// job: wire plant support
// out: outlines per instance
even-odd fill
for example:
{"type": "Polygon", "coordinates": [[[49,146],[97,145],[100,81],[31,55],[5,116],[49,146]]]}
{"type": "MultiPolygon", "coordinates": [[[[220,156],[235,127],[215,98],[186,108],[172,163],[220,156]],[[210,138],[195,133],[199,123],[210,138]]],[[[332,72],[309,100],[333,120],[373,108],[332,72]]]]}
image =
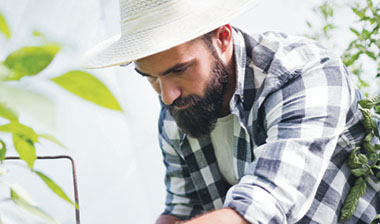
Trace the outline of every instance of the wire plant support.
{"type": "MultiPolygon", "coordinates": [[[[78,191],[76,173],[75,166],[73,158],[67,155],[58,155],[56,156],[37,156],[37,159],[44,160],[64,159],[66,159],[70,160],[72,168],[73,183],[74,191],[74,195],[75,203],[79,206],[79,202],[78,191]]],[[[77,210],[74,205],[76,221],[76,224],[80,224],[80,213],[79,208],[77,210]]],[[[6,157],[5,160],[20,160],[20,157],[14,156],[8,156],[10,157],[6,157]]]]}

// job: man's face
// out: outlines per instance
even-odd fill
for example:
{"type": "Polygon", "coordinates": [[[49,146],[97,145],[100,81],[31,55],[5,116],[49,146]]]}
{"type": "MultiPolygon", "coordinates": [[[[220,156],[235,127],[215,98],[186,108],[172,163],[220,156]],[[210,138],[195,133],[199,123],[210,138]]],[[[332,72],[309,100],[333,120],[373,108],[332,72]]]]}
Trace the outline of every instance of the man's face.
{"type": "Polygon", "coordinates": [[[175,120],[178,126],[187,134],[193,137],[199,137],[209,133],[214,127],[221,109],[223,96],[227,88],[229,75],[226,67],[218,57],[212,46],[207,46],[204,40],[200,39],[196,39],[168,50],[139,60],[135,62],[136,67],[136,71],[146,77],[155,90],[160,94],[162,100],[175,120]]]}

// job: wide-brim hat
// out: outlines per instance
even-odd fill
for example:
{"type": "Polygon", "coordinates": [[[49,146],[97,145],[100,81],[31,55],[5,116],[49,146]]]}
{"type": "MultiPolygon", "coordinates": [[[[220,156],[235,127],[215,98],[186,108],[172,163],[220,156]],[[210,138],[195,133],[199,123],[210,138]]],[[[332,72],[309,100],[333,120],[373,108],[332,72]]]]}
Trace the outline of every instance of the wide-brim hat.
{"type": "Polygon", "coordinates": [[[81,60],[81,65],[86,68],[100,68],[126,64],[153,54],[161,52],[196,38],[221,26],[228,23],[235,17],[241,14],[253,6],[259,0],[120,0],[120,16],[121,34],[114,36],[107,40],[100,43],[85,53],[81,60]]]}

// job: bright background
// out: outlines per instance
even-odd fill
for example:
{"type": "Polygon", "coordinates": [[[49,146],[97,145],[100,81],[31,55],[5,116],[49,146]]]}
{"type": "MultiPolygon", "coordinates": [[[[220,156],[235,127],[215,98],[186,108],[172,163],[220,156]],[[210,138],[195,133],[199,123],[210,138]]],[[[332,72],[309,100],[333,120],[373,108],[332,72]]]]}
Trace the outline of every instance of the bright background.
{"type": "MultiPolygon", "coordinates": [[[[153,223],[163,210],[165,194],[164,181],[164,168],[157,138],[157,123],[159,108],[157,96],[145,80],[133,71],[133,65],[125,68],[113,68],[89,71],[103,81],[118,99],[125,113],[111,111],[97,106],[74,96],[47,80],[73,69],[80,69],[78,61],[83,52],[97,43],[119,32],[119,13],[118,0],[0,0],[0,10],[6,18],[12,32],[12,37],[9,42],[0,36],[0,60],[4,60],[9,53],[23,46],[33,43],[32,33],[35,29],[46,35],[50,39],[65,45],[49,67],[36,77],[25,77],[16,85],[43,95],[37,96],[14,95],[14,101],[23,112],[20,119],[40,131],[54,134],[67,146],[67,150],[59,148],[47,141],[38,146],[38,155],[56,155],[61,154],[70,155],[75,159],[78,181],[81,222],[85,224],[110,223],[153,223]]],[[[270,30],[277,30],[293,34],[303,34],[307,32],[306,19],[313,20],[312,6],[322,2],[311,0],[266,0],[231,23],[250,32],[262,32],[270,30]]],[[[51,193],[38,178],[13,163],[9,162],[12,172],[9,173],[9,182],[16,182],[23,186],[38,204],[61,223],[74,223],[74,209],[51,193]]],[[[67,161],[37,161],[36,168],[42,170],[58,183],[73,198],[71,167],[67,161]]],[[[14,223],[44,223],[39,219],[29,216],[11,204],[2,202],[0,206],[0,212],[11,220],[23,213],[14,223]]],[[[341,11],[337,23],[350,23],[350,17],[341,11]]],[[[341,34],[341,41],[347,41],[350,36],[341,34]]],[[[2,195],[8,193],[3,190],[2,195]]]]}

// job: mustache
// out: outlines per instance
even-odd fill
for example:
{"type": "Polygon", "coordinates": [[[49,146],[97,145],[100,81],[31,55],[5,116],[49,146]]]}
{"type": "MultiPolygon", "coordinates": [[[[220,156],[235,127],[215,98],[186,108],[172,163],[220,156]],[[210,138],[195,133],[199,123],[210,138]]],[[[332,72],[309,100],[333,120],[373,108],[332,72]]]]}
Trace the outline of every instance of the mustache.
{"type": "Polygon", "coordinates": [[[175,100],[169,107],[173,108],[176,107],[180,107],[188,105],[192,106],[197,104],[201,99],[199,96],[193,94],[185,97],[180,97],[175,100]]]}

